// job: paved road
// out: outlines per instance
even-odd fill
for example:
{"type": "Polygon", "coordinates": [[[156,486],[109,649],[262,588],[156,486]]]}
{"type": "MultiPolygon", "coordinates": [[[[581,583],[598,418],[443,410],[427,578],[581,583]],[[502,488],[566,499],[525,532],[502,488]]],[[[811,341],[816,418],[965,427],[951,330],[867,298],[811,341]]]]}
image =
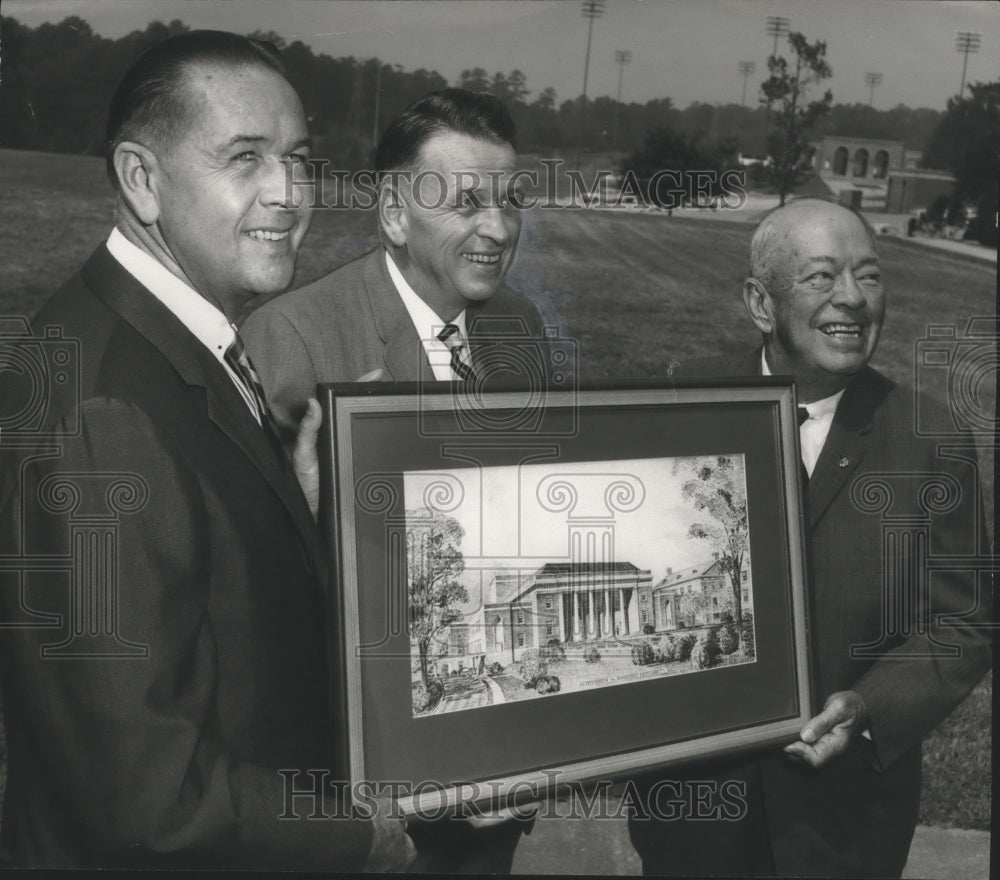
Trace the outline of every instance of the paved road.
{"type": "MultiPolygon", "coordinates": [[[[630,844],[626,821],[622,818],[563,819],[555,815],[542,815],[536,823],[531,835],[522,839],[515,854],[513,874],[617,875],[641,875],[641,862],[630,844]]],[[[989,864],[990,832],[918,826],[903,876],[904,880],[986,880],[990,877],[989,864]]],[[[613,808],[606,813],[614,817],[613,808]]]]}

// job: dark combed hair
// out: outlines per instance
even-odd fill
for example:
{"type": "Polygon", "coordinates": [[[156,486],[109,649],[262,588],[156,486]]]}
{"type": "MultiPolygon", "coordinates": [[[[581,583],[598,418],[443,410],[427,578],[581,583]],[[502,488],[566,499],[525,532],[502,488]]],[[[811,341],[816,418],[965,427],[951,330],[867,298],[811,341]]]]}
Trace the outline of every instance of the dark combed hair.
{"type": "Polygon", "coordinates": [[[114,150],[121,142],[131,140],[146,144],[170,142],[186,119],[185,80],[191,67],[200,63],[233,67],[258,66],[272,70],[288,79],[277,48],[270,42],[255,40],[224,31],[196,30],[171,37],[149,48],[130,67],[122,78],[110,104],[106,130],[106,163],[108,176],[113,184],[117,184],[113,163],[114,150]]]}
{"type": "Polygon", "coordinates": [[[375,155],[375,168],[379,179],[388,171],[413,167],[422,147],[433,136],[444,131],[451,131],[499,144],[507,143],[515,147],[516,127],[508,111],[500,99],[487,93],[451,88],[428,94],[416,101],[391,123],[380,138],[375,155]]]}

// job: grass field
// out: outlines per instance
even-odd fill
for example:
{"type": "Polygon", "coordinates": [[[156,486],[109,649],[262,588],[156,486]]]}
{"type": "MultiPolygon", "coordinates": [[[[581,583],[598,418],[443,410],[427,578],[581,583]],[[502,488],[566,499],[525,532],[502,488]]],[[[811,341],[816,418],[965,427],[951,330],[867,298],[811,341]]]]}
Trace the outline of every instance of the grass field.
{"type": "MultiPolygon", "coordinates": [[[[746,223],[631,213],[537,210],[526,215],[518,256],[508,278],[510,285],[535,300],[548,322],[558,324],[577,341],[580,379],[663,376],[672,361],[742,349],[758,343],[739,298],[752,228],[746,223]]],[[[111,229],[113,206],[101,159],[0,150],[0,213],[5,223],[0,245],[0,317],[32,314],[42,299],[72,273],[111,229]]],[[[961,332],[971,316],[994,314],[997,272],[991,264],[886,238],[879,242],[890,313],[874,365],[902,382],[913,382],[915,344],[926,336],[928,324],[955,324],[961,332]]],[[[991,684],[987,681],[927,740],[922,820],[936,824],[989,828],[991,684]]],[[[303,248],[294,286],[301,286],[370,249],[376,242],[374,213],[318,211],[303,248]]],[[[993,450],[984,448],[982,481],[988,512],[993,510],[993,450]]],[[[984,407],[995,406],[995,385],[982,389],[984,407]]]]}

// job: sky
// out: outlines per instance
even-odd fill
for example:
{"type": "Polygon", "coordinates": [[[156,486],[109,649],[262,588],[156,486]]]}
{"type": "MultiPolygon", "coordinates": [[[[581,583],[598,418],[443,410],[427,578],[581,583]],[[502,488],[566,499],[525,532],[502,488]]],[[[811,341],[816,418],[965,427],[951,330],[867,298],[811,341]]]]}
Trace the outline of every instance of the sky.
{"type": "Polygon", "coordinates": [[[470,590],[470,607],[479,604],[479,571],[486,571],[486,580],[496,568],[511,567],[532,571],[546,562],[569,562],[569,518],[614,517],[614,559],[602,561],[631,562],[641,569],[650,569],[654,584],[663,578],[669,565],[676,571],[711,559],[712,547],[706,542],[686,537],[691,523],[707,519],[681,496],[684,474],[674,475],[671,458],[477,468],[458,468],[444,471],[404,473],[404,496],[406,510],[430,506],[457,520],[466,533],[461,549],[468,565],[463,581],[470,590]],[[617,510],[608,511],[605,491],[611,483],[629,484],[618,496],[617,510]],[[576,502],[570,511],[556,502],[568,498],[560,484],[573,486],[576,502]],[[429,487],[449,487],[443,492],[429,487]]]}
{"type": "MultiPolygon", "coordinates": [[[[989,0],[640,0],[607,0],[604,16],[594,21],[588,84],[588,97],[617,96],[619,76],[614,50],[631,50],[632,61],[623,71],[623,100],[640,102],[668,96],[681,108],[693,102],[740,103],[744,85],[738,62],[751,61],[757,65],[746,90],[750,104],[766,71],[766,58],[774,44],[765,31],[767,16],[784,16],[811,41],[825,40],[833,77],[828,83],[837,103],[869,102],[866,72],[882,73],[882,81],[875,91],[874,105],[885,110],[898,104],[942,109],[960,87],[963,57],[955,48],[956,31],[981,32],[981,50],[969,56],[967,82],[1000,80],[1000,4],[989,0]]],[[[577,0],[3,0],[2,13],[31,26],[76,15],[89,22],[96,33],[113,38],[146,26],[150,21],[180,19],[189,25],[238,31],[269,30],[333,56],[376,57],[409,70],[434,69],[454,84],[462,70],[480,66],[490,72],[522,69],[533,97],[548,85],[556,89],[559,101],[577,97],[582,92],[588,23],[577,0]]]]}

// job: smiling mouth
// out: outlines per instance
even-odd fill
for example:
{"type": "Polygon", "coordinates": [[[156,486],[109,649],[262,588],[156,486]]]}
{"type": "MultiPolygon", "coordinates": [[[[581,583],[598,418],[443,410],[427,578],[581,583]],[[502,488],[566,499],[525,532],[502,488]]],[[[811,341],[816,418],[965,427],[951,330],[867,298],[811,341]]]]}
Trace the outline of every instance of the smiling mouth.
{"type": "Polygon", "coordinates": [[[842,339],[860,339],[864,331],[864,327],[860,324],[856,323],[829,323],[819,326],[821,332],[830,337],[842,339]]]}
{"type": "Polygon", "coordinates": [[[486,254],[466,253],[461,255],[468,261],[476,264],[487,265],[495,265],[499,263],[501,258],[501,254],[494,254],[490,255],[486,254]]]}
{"type": "Polygon", "coordinates": [[[257,241],[268,241],[272,242],[281,241],[287,238],[290,234],[290,230],[281,231],[277,231],[261,229],[256,229],[246,232],[248,236],[257,241]]]}

